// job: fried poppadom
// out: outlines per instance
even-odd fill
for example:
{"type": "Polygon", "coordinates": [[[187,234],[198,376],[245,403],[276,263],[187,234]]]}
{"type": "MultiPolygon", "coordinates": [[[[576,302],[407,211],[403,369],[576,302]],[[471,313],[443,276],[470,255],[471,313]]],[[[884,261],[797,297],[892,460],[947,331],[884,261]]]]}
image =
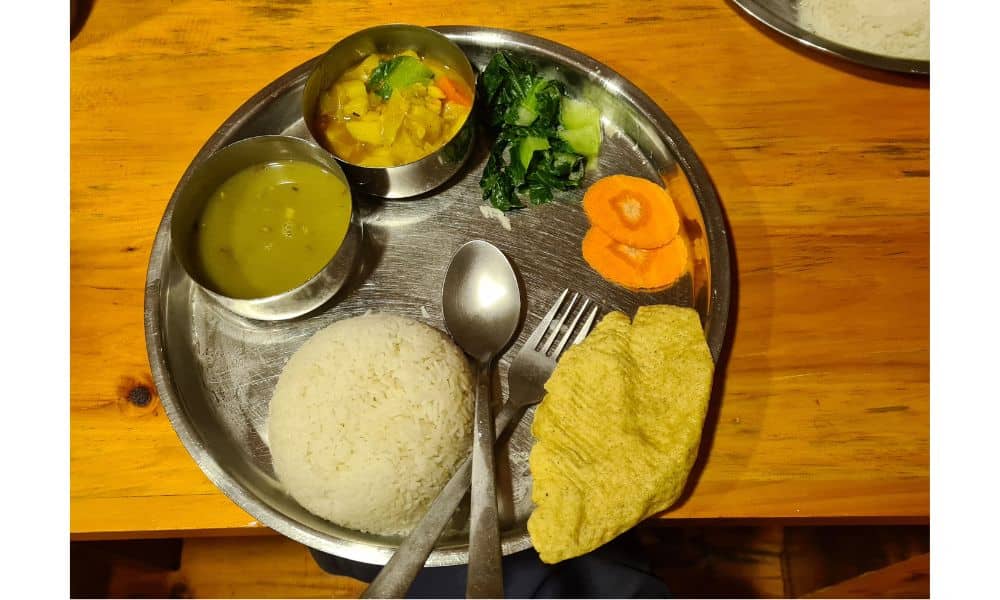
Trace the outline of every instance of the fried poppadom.
{"type": "Polygon", "coordinates": [[[536,506],[527,525],[534,546],[544,562],[554,563],[589,552],[626,531],[644,519],[668,508],[680,495],[696,458],[711,389],[714,366],[696,310],[659,304],[639,308],[632,323],[625,314],[615,311],[605,316],[582,343],[566,351],[545,386],[546,394],[534,417],[532,431],[536,439],[529,458],[533,482],[532,500],[536,506]]]}

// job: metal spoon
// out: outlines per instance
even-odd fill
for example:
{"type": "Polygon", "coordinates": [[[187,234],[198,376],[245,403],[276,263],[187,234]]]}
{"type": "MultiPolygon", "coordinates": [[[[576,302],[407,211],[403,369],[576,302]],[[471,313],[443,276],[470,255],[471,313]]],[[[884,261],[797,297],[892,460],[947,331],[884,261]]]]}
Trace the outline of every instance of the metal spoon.
{"type": "Polygon", "coordinates": [[[513,268],[505,256],[493,245],[480,240],[465,243],[453,257],[445,279],[442,304],[445,324],[455,341],[478,362],[475,408],[472,463],[469,562],[466,595],[470,598],[503,598],[502,568],[494,467],[494,424],[490,401],[492,367],[494,358],[510,341],[519,324],[521,309],[521,293],[513,268]]]}
{"type": "MultiPolygon", "coordinates": [[[[493,472],[493,455],[490,440],[495,437],[494,422],[489,419],[489,366],[493,357],[511,338],[519,321],[521,297],[517,281],[509,262],[495,247],[485,242],[475,241],[462,246],[452,260],[443,291],[443,305],[447,327],[459,344],[475,357],[485,356],[485,362],[481,361],[477,389],[477,426],[481,416],[488,420],[482,437],[477,434],[473,454],[463,462],[432,504],[423,518],[364,592],[362,598],[403,598],[465,494],[469,491],[471,463],[488,459],[488,465],[479,466],[480,477],[485,483],[472,482],[474,508],[472,514],[482,516],[473,520],[471,529],[468,595],[502,596],[502,579],[493,472]],[[480,536],[484,531],[491,536],[485,544],[480,536]],[[490,474],[482,475],[485,468],[491,469],[490,474]]],[[[508,424],[517,411],[508,406],[497,418],[501,428],[508,424]]]]}

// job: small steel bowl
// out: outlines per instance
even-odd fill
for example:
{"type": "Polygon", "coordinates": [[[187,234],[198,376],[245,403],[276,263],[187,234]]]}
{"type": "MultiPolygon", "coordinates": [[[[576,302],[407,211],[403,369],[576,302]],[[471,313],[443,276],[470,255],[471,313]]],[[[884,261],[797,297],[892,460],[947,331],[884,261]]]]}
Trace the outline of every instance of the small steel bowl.
{"type": "Polygon", "coordinates": [[[303,118],[313,139],[332,154],[341,164],[345,173],[359,191],[376,196],[396,199],[417,196],[428,192],[443,184],[458,172],[470,154],[474,131],[472,110],[460,129],[442,148],[415,162],[393,167],[365,167],[351,163],[341,158],[327,145],[324,132],[318,128],[318,110],[320,97],[341,75],[372,53],[394,54],[406,50],[413,50],[422,56],[432,58],[451,67],[457,76],[462,77],[473,93],[473,106],[475,106],[476,75],[469,60],[461,49],[444,35],[430,29],[413,25],[394,24],[374,27],[354,33],[334,45],[319,60],[307,80],[303,93],[303,118]]]}
{"type": "Polygon", "coordinates": [[[195,266],[193,254],[199,218],[211,194],[230,177],[250,166],[282,160],[298,160],[315,164],[334,174],[350,187],[342,170],[328,152],[308,141],[292,137],[266,135],[241,140],[222,148],[208,158],[178,190],[170,227],[171,245],[176,258],[187,274],[204,292],[224,307],[239,315],[253,319],[272,321],[294,318],[314,310],[334,296],[351,274],[359,256],[362,237],[362,227],[352,194],[350,223],[341,246],[322,269],[306,282],[283,293],[266,297],[246,299],[228,297],[210,286],[195,266]]]}

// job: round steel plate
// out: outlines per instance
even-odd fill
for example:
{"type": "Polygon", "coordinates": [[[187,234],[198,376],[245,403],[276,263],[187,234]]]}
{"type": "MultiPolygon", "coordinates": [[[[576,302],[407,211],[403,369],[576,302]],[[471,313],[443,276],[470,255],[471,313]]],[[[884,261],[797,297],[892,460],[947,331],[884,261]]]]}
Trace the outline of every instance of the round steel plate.
{"type": "MultiPolygon", "coordinates": [[[[154,243],[148,271],[145,301],[145,330],[150,363],[157,390],[179,438],[204,472],[225,494],[263,524],[310,547],[358,561],[384,565],[398,544],[399,538],[375,536],[343,528],[307,512],[288,495],[274,477],[268,445],[266,421],[273,387],[287,358],[314,332],[335,321],[376,309],[412,317],[443,330],[440,293],[449,258],[462,243],[479,238],[495,244],[511,258],[522,279],[528,308],[519,336],[499,362],[499,381],[506,398],[506,374],[510,361],[555,298],[566,286],[585,291],[605,308],[633,314],[640,304],[669,303],[695,307],[701,314],[711,352],[718,359],[729,313],[730,248],[721,206],[706,171],[678,129],[651,99],[608,67],[567,47],[521,33],[469,27],[441,27],[469,56],[473,64],[481,70],[495,51],[505,48],[528,57],[601,108],[605,136],[598,167],[587,176],[586,186],[603,175],[625,173],[666,182],[677,202],[692,249],[691,273],[670,289],[656,294],[633,294],[609,284],[588,268],[580,255],[580,242],[588,224],[579,204],[581,189],[555,203],[511,214],[512,231],[482,216],[479,178],[489,147],[481,134],[468,164],[452,184],[427,197],[402,201],[359,199],[365,234],[361,272],[331,302],[310,315],[290,321],[270,323],[247,320],[227,312],[194,286],[173,258],[168,235],[174,199],[168,204],[154,243]]],[[[239,139],[262,134],[309,135],[299,115],[301,94],[312,60],[282,76],[244,104],[214,133],[191,163],[179,185],[214,151],[239,139]]],[[[531,546],[525,525],[532,508],[527,457],[532,443],[530,410],[497,457],[504,553],[511,553],[531,546]]],[[[467,527],[460,513],[429,559],[431,567],[467,563],[467,527]]]]}

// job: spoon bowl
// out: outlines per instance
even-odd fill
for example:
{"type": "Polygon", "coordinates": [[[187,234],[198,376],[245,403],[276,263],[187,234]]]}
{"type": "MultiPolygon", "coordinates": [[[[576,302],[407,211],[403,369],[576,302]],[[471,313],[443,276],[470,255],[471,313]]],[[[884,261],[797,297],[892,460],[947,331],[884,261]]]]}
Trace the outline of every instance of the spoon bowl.
{"type": "Polygon", "coordinates": [[[443,313],[446,327],[456,343],[471,356],[480,361],[486,361],[497,354],[509,343],[520,321],[521,295],[518,281],[511,264],[500,250],[488,242],[477,240],[464,244],[454,256],[445,279],[443,294],[443,313]]]}

